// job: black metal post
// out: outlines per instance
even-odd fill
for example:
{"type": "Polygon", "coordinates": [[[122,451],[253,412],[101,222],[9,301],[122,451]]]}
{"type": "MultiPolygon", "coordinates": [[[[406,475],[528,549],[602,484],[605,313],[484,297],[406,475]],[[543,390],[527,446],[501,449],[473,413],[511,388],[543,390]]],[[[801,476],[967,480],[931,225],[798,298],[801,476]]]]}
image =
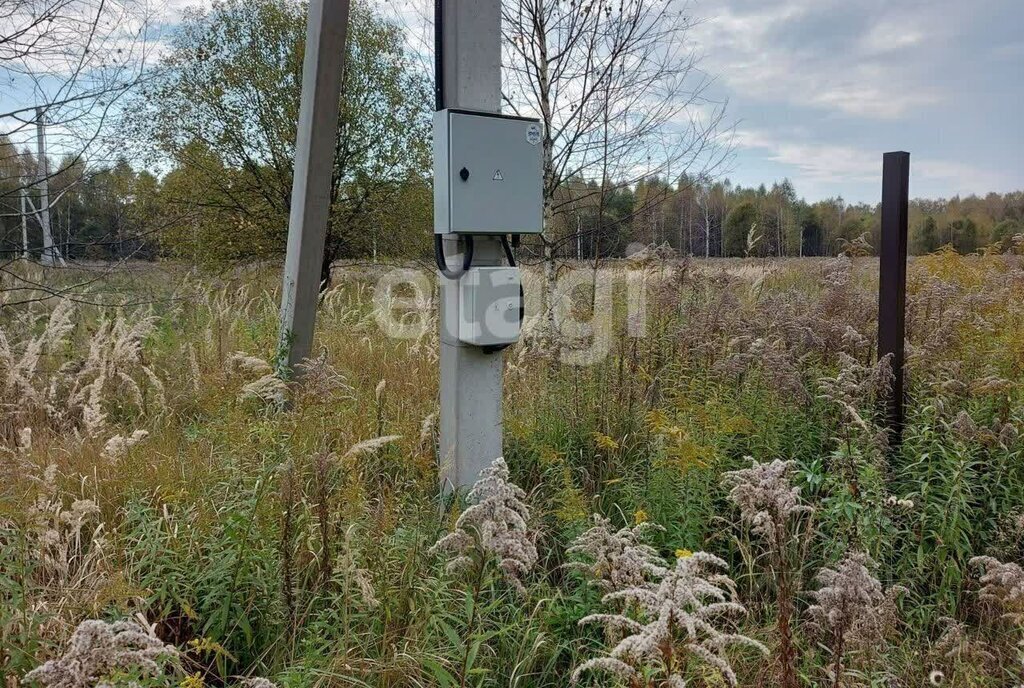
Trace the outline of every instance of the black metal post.
{"type": "Polygon", "coordinates": [[[878,330],[878,354],[880,358],[890,354],[893,374],[892,388],[886,403],[886,413],[890,434],[890,442],[894,447],[901,442],[904,419],[904,352],[908,219],[910,153],[905,152],[889,152],[884,155],[880,253],[878,330]]]}

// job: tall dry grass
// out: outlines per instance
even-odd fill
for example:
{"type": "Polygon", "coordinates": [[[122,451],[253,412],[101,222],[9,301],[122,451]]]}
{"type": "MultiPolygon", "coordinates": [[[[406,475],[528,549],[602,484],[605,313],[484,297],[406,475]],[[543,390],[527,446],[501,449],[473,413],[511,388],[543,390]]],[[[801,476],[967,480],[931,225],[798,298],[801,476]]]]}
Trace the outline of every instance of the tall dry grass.
{"type": "MultiPolygon", "coordinates": [[[[467,550],[473,575],[450,571],[433,546],[459,519],[459,504],[438,513],[436,313],[418,339],[383,337],[373,313],[376,275],[370,268],[345,267],[321,304],[315,353],[298,384],[274,377],[278,275],[266,265],[210,277],[172,266],[136,267],[75,300],[14,298],[0,282],[0,659],[9,682],[62,655],[80,621],[143,616],[161,642],[176,646],[181,664],[150,680],[199,688],[268,675],[283,685],[564,685],[578,667],[615,667],[623,685],[755,685],[802,684],[1003,686],[1024,680],[1016,646],[1022,635],[1011,575],[1024,561],[1021,383],[1024,360],[1024,270],[1017,255],[959,256],[944,251],[910,263],[908,308],[908,424],[902,448],[888,447],[878,404],[889,378],[875,359],[876,262],[868,259],[614,263],[564,297],[583,325],[560,339],[528,335],[506,354],[506,479],[525,509],[501,539],[459,537],[466,547],[528,533],[536,556],[504,558],[520,574],[509,580],[487,549],[467,550]],[[906,589],[884,631],[859,644],[857,618],[830,615],[849,569],[865,590],[906,589]],[[734,493],[748,457],[786,467],[784,481],[814,517],[772,512],[774,501],[734,493]],[[643,571],[629,579],[635,602],[605,601],[610,566],[626,568],[631,556],[643,571]],[[683,615],[711,615],[725,601],[736,615],[683,633],[683,615]],[[615,653],[620,641],[662,643],[647,655],[615,653]],[[577,621],[609,612],[631,620],[610,629],[577,621]],[[691,597],[658,589],[684,583],[706,591],[691,597]],[[595,303],[613,315],[609,322],[584,322],[595,303]],[[605,535],[577,540],[596,521],[605,535]],[[710,566],[685,565],[692,551],[710,566]]],[[[32,268],[31,279],[58,285],[81,276],[32,268]]],[[[581,671],[578,679],[608,685],[608,674],[581,671]]]]}

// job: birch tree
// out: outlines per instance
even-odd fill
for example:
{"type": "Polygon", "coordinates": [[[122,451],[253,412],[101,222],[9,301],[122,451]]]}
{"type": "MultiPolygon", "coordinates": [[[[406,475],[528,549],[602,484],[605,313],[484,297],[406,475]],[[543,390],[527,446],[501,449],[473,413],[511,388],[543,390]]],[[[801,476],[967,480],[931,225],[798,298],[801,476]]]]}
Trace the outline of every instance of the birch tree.
{"type": "MultiPolygon", "coordinates": [[[[696,22],[686,5],[668,0],[506,0],[503,7],[504,55],[503,64],[505,109],[519,115],[539,117],[543,124],[543,183],[545,230],[540,239],[547,294],[553,294],[558,251],[562,243],[574,241],[575,235],[555,236],[553,220],[573,199],[559,198],[558,189],[575,177],[598,181],[584,193],[604,194],[654,176],[705,176],[721,165],[727,154],[722,129],[724,106],[708,99],[709,77],[704,73],[690,36],[696,22]]],[[[664,202],[664,193],[646,199],[646,205],[664,202]]]]}
{"type": "MultiPolygon", "coordinates": [[[[40,227],[43,240],[42,263],[60,262],[60,254],[49,231],[52,207],[56,215],[62,194],[47,194],[51,179],[61,174],[63,167],[50,164],[51,159],[77,164],[86,160],[93,169],[104,169],[116,159],[123,146],[117,127],[125,98],[145,77],[148,54],[156,46],[155,11],[149,0],[0,0],[0,79],[4,90],[0,105],[0,134],[12,144],[0,148],[0,156],[17,157],[17,161],[0,160],[0,204],[5,220],[15,215],[20,225],[22,197],[32,227],[40,227]],[[24,151],[29,146],[36,150],[34,170],[24,163],[33,158],[24,151]],[[11,170],[17,171],[17,178],[8,175],[11,170]]],[[[10,265],[27,253],[23,241],[28,235],[19,229],[17,240],[5,239],[0,247],[0,292],[18,293],[15,303],[61,296],[79,298],[84,288],[98,279],[94,276],[56,288],[29,282],[10,265]]]]}
{"type": "MultiPolygon", "coordinates": [[[[116,126],[124,99],[146,74],[147,59],[157,37],[153,32],[154,11],[147,0],[0,0],[0,79],[4,84],[4,98],[0,110],[0,120],[6,128],[1,133],[17,146],[35,145],[39,120],[43,122],[51,156],[89,159],[95,165],[114,161],[122,149],[116,126]]],[[[19,186],[40,185],[41,179],[31,179],[19,186]]],[[[60,170],[48,168],[45,177],[50,178],[60,170]]]]}

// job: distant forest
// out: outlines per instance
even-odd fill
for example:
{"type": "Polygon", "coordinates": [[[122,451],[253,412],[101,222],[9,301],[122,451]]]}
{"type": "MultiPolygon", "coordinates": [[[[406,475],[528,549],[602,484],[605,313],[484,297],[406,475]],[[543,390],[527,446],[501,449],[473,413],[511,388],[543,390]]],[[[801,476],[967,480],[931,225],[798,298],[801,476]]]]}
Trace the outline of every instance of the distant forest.
{"type": "MultiPolygon", "coordinates": [[[[158,61],[109,83],[110,91],[91,92],[74,108],[60,99],[39,108],[51,146],[46,166],[37,164],[32,108],[24,104],[18,133],[0,137],[0,251],[5,259],[41,251],[39,169],[47,170],[53,239],[64,257],[108,260],[174,258],[195,263],[221,263],[281,256],[287,233],[306,24],[305,5],[287,0],[225,0],[184,15],[158,61]],[[79,132],[86,112],[96,126],[79,132]],[[117,114],[106,114],[114,96],[117,114]]],[[[507,111],[539,117],[543,125],[543,197],[546,221],[543,235],[530,237],[519,254],[526,261],[624,256],[632,245],[668,245],[680,256],[814,256],[835,254],[853,241],[862,253],[878,246],[879,208],[838,198],[806,203],[788,180],[752,189],[733,185],[724,177],[729,158],[724,111],[701,95],[709,83],[685,48],[691,24],[684,13],[666,13],[647,23],[641,4],[624,13],[569,12],[547,30],[506,17],[506,62],[526,66],[504,72],[507,111]],[[607,80],[600,88],[580,89],[573,79],[596,70],[607,80]],[[557,68],[536,62],[536,55],[559,54],[557,68]],[[698,104],[714,116],[689,117],[698,104]],[[620,36],[622,44],[604,45],[608,35],[620,36]],[[692,122],[681,131],[674,121],[692,122]]],[[[323,268],[339,258],[429,258],[431,251],[432,204],[430,142],[433,83],[431,69],[409,54],[407,28],[382,13],[379,3],[353,2],[330,188],[330,213],[323,268]]],[[[910,211],[910,251],[921,254],[948,244],[964,254],[1009,241],[1024,230],[1024,192],[913,202],[910,211]]]]}
{"type": "MultiPolygon", "coordinates": [[[[790,181],[754,188],[736,187],[727,180],[709,183],[683,178],[672,184],[654,177],[632,185],[569,183],[557,192],[548,229],[558,258],[622,257],[630,245],[667,245],[682,256],[832,256],[860,238],[869,247],[878,247],[879,205],[849,204],[839,197],[810,203],[800,198],[790,181]]],[[[109,167],[86,166],[83,161],[54,161],[50,189],[53,233],[63,255],[71,258],[104,259],[173,257],[211,263],[283,255],[287,215],[276,213],[276,225],[249,219],[246,214],[219,202],[212,190],[204,199],[201,190],[188,185],[187,172],[175,169],[159,178],[150,172],[134,170],[124,159],[109,167]]],[[[1024,234],[1024,192],[910,201],[910,252],[923,255],[948,244],[964,255],[998,243],[1005,249],[1015,235],[1024,234]]],[[[360,224],[344,232],[337,258],[416,257],[428,256],[431,227],[430,180],[417,175],[376,203],[371,201],[354,221],[360,224]]],[[[19,193],[0,187],[0,247],[7,258],[22,251],[19,193]]],[[[28,190],[26,226],[30,252],[37,255],[42,245],[40,226],[31,209],[37,206],[37,189],[28,190]]],[[[0,138],[0,160],[19,162],[30,180],[37,163],[27,148],[14,156],[11,144],[0,138]]],[[[13,170],[1,176],[11,188],[20,175],[13,170]]]]}
{"type": "MultiPolygon", "coordinates": [[[[798,197],[795,187],[787,179],[770,187],[747,188],[733,185],[727,180],[708,183],[683,178],[672,184],[657,178],[644,180],[631,188],[617,188],[605,194],[603,210],[598,208],[602,200],[595,185],[589,185],[595,192],[585,201],[570,200],[583,189],[567,190],[558,215],[556,232],[566,239],[560,253],[588,257],[619,254],[629,243],[668,245],[681,254],[701,257],[778,256],[824,256],[837,254],[849,244],[862,239],[870,247],[877,247],[880,230],[880,204],[849,204],[840,197],[810,203],[798,197]]],[[[911,200],[909,218],[909,250],[915,254],[926,254],[948,244],[961,253],[971,253],[995,243],[1008,244],[1014,235],[1024,233],[1024,191],[1011,194],[911,200]]]]}
{"type": "MultiPolygon", "coordinates": [[[[34,123],[23,113],[24,126],[11,139],[0,133],[0,251],[5,259],[41,251],[39,169],[47,169],[53,238],[63,256],[82,259],[167,258],[214,264],[282,256],[286,241],[306,26],[305,5],[287,0],[226,0],[184,15],[160,59],[127,83],[116,80],[114,94],[95,94],[78,109],[96,114],[96,128],[68,144],[68,128],[83,115],[54,102],[43,108],[51,147],[45,167],[36,158],[34,123]],[[117,116],[102,115],[112,95],[118,96],[117,116]]],[[[534,25],[505,27],[508,64],[527,62],[522,70],[505,70],[503,89],[509,111],[536,116],[543,122],[543,195],[546,221],[543,235],[530,237],[519,254],[525,260],[620,257],[635,245],[668,245],[680,256],[832,256],[853,241],[863,253],[878,245],[879,208],[835,198],[808,204],[788,180],[752,189],[733,185],[724,177],[729,157],[724,112],[701,96],[708,83],[687,52],[688,19],[673,12],[650,24],[629,13],[603,16],[584,10],[580,20],[541,31],[534,25]],[[583,94],[573,80],[597,65],[608,82],[583,94]],[[530,62],[532,56],[559,53],[559,68],[530,62]],[[712,108],[714,116],[698,119],[686,115],[699,104],[712,108]],[[623,45],[590,50],[612,34],[623,37],[623,45]],[[691,126],[682,131],[671,123],[689,119],[691,126]],[[642,118],[634,111],[637,101],[647,104],[642,118]],[[645,54],[644,65],[627,56],[645,54]]],[[[323,263],[345,258],[428,258],[431,253],[432,209],[430,130],[433,89],[432,70],[409,55],[407,28],[381,13],[378,4],[359,2],[352,5],[330,189],[330,216],[323,263]]],[[[948,244],[966,254],[1024,233],[1024,192],[912,202],[910,213],[910,251],[921,254],[948,244]]]]}

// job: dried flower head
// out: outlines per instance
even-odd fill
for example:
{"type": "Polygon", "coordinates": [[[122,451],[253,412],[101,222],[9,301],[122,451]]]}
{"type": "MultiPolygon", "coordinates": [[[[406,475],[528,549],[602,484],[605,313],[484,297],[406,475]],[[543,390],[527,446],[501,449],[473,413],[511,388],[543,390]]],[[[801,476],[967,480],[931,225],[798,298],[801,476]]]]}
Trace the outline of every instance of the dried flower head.
{"type": "MultiPolygon", "coordinates": [[[[345,531],[344,546],[339,553],[338,559],[335,567],[337,574],[354,583],[359,596],[354,596],[356,602],[369,609],[377,608],[380,604],[375,592],[371,575],[368,570],[359,566],[356,558],[355,537],[355,526],[351,526],[345,531]]],[[[351,588],[346,584],[346,593],[351,588]]]]}
{"type": "MultiPolygon", "coordinates": [[[[104,428],[106,420],[105,404],[116,398],[122,405],[128,401],[144,413],[154,406],[163,407],[163,382],[143,363],[143,343],[158,321],[151,313],[130,317],[121,312],[111,319],[103,314],[88,340],[86,354],[66,360],[55,371],[39,363],[47,360],[56,361],[65,356],[64,350],[69,348],[68,336],[74,329],[74,304],[61,298],[56,303],[42,332],[17,342],[0,330],[0,400],[19,399],[19,404],[12,406],[0,401],[0,410],[12,424],[22,425],[40,412],[55,429],[84,433],[91,438],[99,435],[104,428]],[[148,384],[140,382],[143,374],[148,384]]],[[[35,333],[36,315],[31,315],[23,330],[35,333]]]]}
{"type": "Polygon", "coordinates": [[[348,449],[346,453],[342,456],[342,460],[345,460],[372,453],[396,441],[402,439],[402,435],[389,435],[368,439],[357,443],[348,449]]]}
{"type": "Polygon", "coordinates": [[[354,398],[354,390],[348,383],[343,375],[327,361],[328,354],[326,349],[322,349],[318,357],[305,360],[296,367],[301,374],[298,378],[300,392],[306,399],[322,402],[320,403],[354,398]]]}
{"type": "Polygon", "coordinates": [[[746,613],[746,609],[735,600],[735,585],[727,575],[720,572],[728,567],[724,561],[706,552],[697,552],[688,557],[677,558],[674,567],[667,572],[657,586],[642,585],[606,594],[602,602],[638,610],[635,618],[621,614],[595,614],[580,620],[580,624],[599,623],[614,631],[624,631],[628,634],[613,647],[607,655],[584,662],[573,673],[571,682],[576,683],[584,672],[598,670],[629,680],[638,680],[643,676],[657,675],[665,686],[686,686],[685,667],[688,660],[696,660],[706,665],[732,687],[737,685],[737,677],[725,652],[732,646],[750,647],[766,655],[768,651],[762,644],[743,635],[723,631],[717,626],[722,619],[746,613]]]}
{"type": "Polygon", "coordinates": [[[1005,618],[1015,621],[1024,621],[1024,568],[1012,562],[1003,563],[993,557],[985,556],[973,557],[970,561],[970,565],[982,568],[983,572],[979,580],[982,585],[980,592],[980,598],[994,601],[1003,610],[1005,618]]]}
{"type": "Polygon", "coordinates": [[[127,436],[116,435],[110,438],[106,443],[102,452],[102,456],[108,460],[115,461],[125,456],[130,449],[148,437],[149,432],[145,430],[140,429],[134,431],[131,435],[127,436]]]}
{"type": "Polygon", "coordinates": [[[970,389],[973,394],[980,396],[1008,396],[1017,386],[1013,381],[994,375],[989,375],[976,380],[970,385],[970,389]]]}
{"type": "Polygon", "coordinates": [[[886,499],[885,504],[890,507],[894,507],[900,510],[907,511],[911,510],[915,508],[915,503],[912,499],[906,498],[901,498],[895,495],[891,495],[886,499]]]}
{"type": "Polygon", "coordinates": [[[20,453],[25,454],[31,452],[32,446],[32,427],[26,427],[18,431],[17,440],[17,448],[20,453]]]}
{"type": "Polygon", "coordinates": [[[239,395],[242,400],[253,399],[268,404],[280,406],[285,403],[288,389],[287,383],[275,374],[268,374],[243,386],[239,395]]]}
{"type": "Polygon", "coordinates": [[[166,645],[153,634],[152,630],[134,621],[121,621],[110,623],[99,620],[87,620],[80,624],[71,637],[67,650],[62,657],[49,661],[27,674],[24,680],[26,684],[37,682],[48,688],[90,688],[113,685],[109,681],[119,674],[152,677],[162,675],[169,662],[176,658],[177,652],[172,646],[166,645]]]}
{"type": "Polygon", "coordinates": [[[615,530],[608,519],[595,514],[592,518],[595,525],[575,539],[567,550],[568,554],[583,555],[588,561],[577,561],[569,563],[567,567],[582,570],[592,583],[607,592],[617,591],[639,586],[655,584],[667,573],[666,563],[655,549],[643,543],[644,535],[653,529],[662,529],[657,524],[645,522],[615,530]]]}
{"type": "Polygon", "coordinates": [[[237,374],[241,374],[249,376],[262,376],[271,374],[273,370],[269,363],[262,359],[240,351],[236,351],[228,356],[225,366],[226,372],[230,375],[237,374]]]}
{"type": "Polygon", "coordinates": [[[277,684],[263,677],[253,677],[242,680],[241,685],[245,688],[278,688],[277,684]]]}
{"type": "Polygon", "coordinates": [[[37,563],[34,574],[42,582],[72,597],[93,595],[103,580],[103,559],[106,548],[104,526],[99,517],[99,506],[91,500],[79,499],[72,502],[70,507],[65,507],[65,500],[59,489],[56,464],[50,464],[41,474],[29,476],[39,486],[39,493],[26,510],[25,532],[27,542],[37,563]]]}
{"type": "Polygon", "coordinates": [[[861,646],[882,641],[888,636],[897,623],[896,597],[906,590],[898,585],[886,590],[872,572],[876,564],[864,553],[855,553],[848,556],[832,568],[823,568],[816,577],[820,587],[812,595],[816,603],[808,609],[812,628],[828,642],[840,662],[843,647],[861,646]]]}
{"type": "Polygon", "coordinates": [[[892,371],[890,357],[883,357],[873,366],[865,366],[846,353],[840,353],[839,358],[840,369],[835,377],[823,377],[818,380],[822,398],[835,403],[846,411],[868,405],[873,399],[885,393],[892,385],[892,371]]]}
{"type": "Polygon", "coordinates": [[[760,463],[751,457],[745,457],[752,463],[749,468],[728,472],[723,475],[723,485],[730,487],[729,498],[739,509],[743,522],[750,526],[753,533],[764,538],[773,548],[781,544],[779,540],[785,535],[787,525],[792,518],[800,514],[811,513],[813,509],[800,503],[800,488],[792,485],[793,461],[775,460],[769,463],[760,463]]]}
{"type": "Polygon", "coordinates": [[[419,445],[421,451],[425,451],[432,450],[435,444],[434,438],[437,427],[438,416],[437,412],[433,412],[425,417],[420,424],[419,445]]]}
{"type": "Polygon", "coordinates": [[[752,370],[758,370],[763,380],[779,393],[787,398],[798,400],[802,402],[810,400],[800,368],[800,359],[783,339],[768,339],[747,335],[741,335],[732,338],[729,342],[730,353],[727,358],[715,364],[715,371],[738,378],[752,370]]]}
{"type": "Polygon", "coordinates": [[[521,592],[526,592],[522,580],[537,563],[538,556],[533,537],[527,524],[531,514],[524,491],[509,480],[509,472],[504,459],[499,457],[490,467],[481,471],[480,477],[466,497],[470,504],[457,520],[453,531],[439,540],[431,549],[431,553],[444,553],[453,557],[446,568],[450,573],[462,570],[472,565],[475,557],[496,559],[505,579],[521,592]]]}
{"type": "Polygon", "coordinates": [[[972,638],[966,625],[962,622],[949,617],[940,617],[937,622],[945,625],[941,635],[933,647],[933,652],[937,657],[937,664],[951,668],[958,662],[977,668],[994,665],[999,661],[987,648],[987,643],[981,639],[976,640],[972,638]]]}
{"type": "Polygon", "coordinates": [[[887,430],[877,422],[877,416],[869,410],[878,406],[875,402],[886,394],[892,383],[891,355],[883,357],[873,366],[863,365],[845,352],[840,352],[838,357],[840,369],[835,377],[823,377],[818,380],[820,393],[818,397],[837,405],[846,431],[863,438],[867,448],[880,452],[888,446],[889,436],[887,430]]]}
{"type": "Polygon", "coordinates": [[[961,436],[966,439],[973,439],[978,431],[978,427],[967,411],[961,410],[951,424],[952,429],[961,436]]]}

